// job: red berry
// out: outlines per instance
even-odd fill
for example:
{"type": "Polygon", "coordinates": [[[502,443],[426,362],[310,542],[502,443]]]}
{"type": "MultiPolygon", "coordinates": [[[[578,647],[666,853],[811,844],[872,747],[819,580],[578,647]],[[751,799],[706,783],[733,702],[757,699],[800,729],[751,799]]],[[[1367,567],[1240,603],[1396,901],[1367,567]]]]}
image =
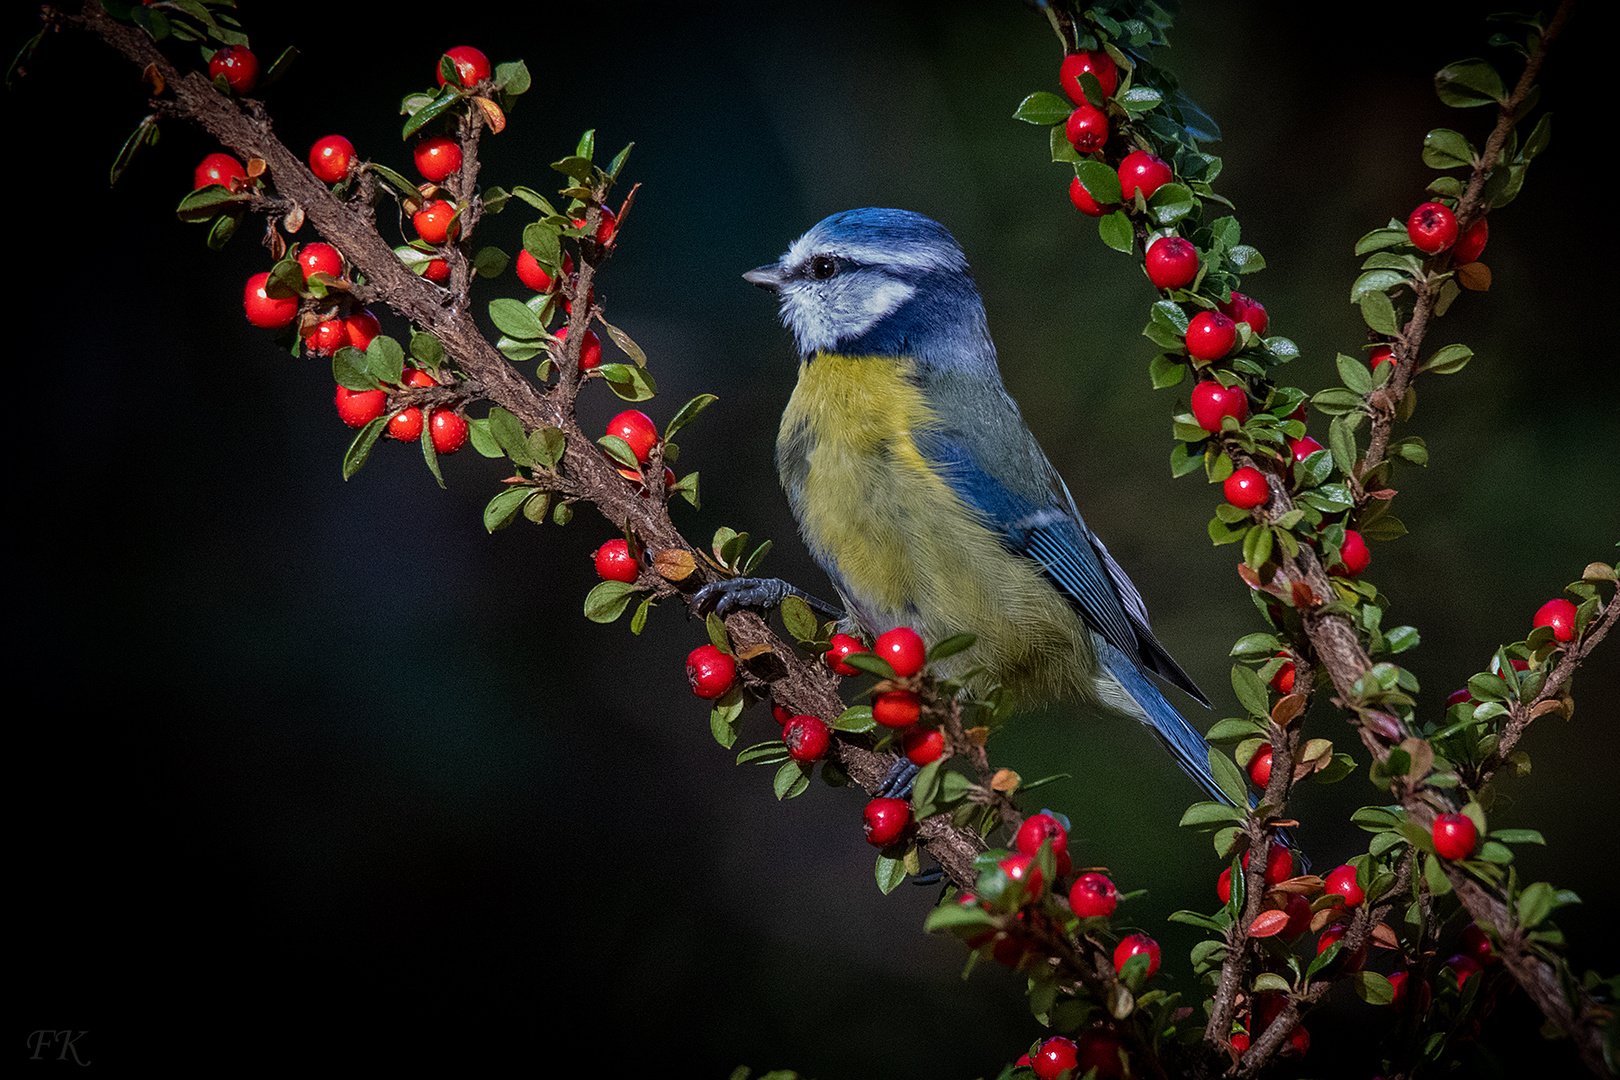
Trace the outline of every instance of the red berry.
{"type": "Polygon", "coordinates": [[[1066,135],[1069,141],[1080,154],[1094,153],[1103,149],[1109,137],[1109,124],[1105,112],[1086,104],[1081,104],[1072,112],[1066,124],[1066,135]]]}
{"type": "Polygon", "coordinates": [[[1268,786],[1272,771],[1273,748],[1267,744],[1260,747],[1251,759],[1247,770],[1250,778],[1257,788],[1264,790],[1268,786]]]}
{"type": "Polygon", "coordinates": [[[1251,509],[1267,502],[1271,496],[1265,475],[1253,467],[1245,466],[1235,470],[1223,483],[1223,490],[1228,503],[1243,509],[1251,509]]]}
{"type": "Polygon", "coordinates": [[[1462,232],[1453,248],[1453,259],[1455,266],[1475,262],[1480,258],[1488,240],[1488,226],[1486,218],[1480,217],[1467,230],[1462,232]]]}
{"type": "Polygon", "coordinates": [[[1075,915],[1082,918],[1111,915],[1117,909],[1118,893],[1113,882],[1103,874],[1089,871],[1079,877],[1070,890],[1069,899],[1075,915]]]}
{"type": "MultiPolygon", "coordinates": [[[[608,206],[601,206],[600,211],[599,223],[594,239],[597,244],[607,244],[616,230],[616,215],[608,206]]],[[[587,218],[571,219],[574,227],[583,230],[587,225],[587,218]]]]}
{"type": "Polygon", "coordinates": [[[1185,339],[1188,352],[1195,360],[1210,361],[1221,359],[1231,351],[1237,340],[1237,331],[1231,319],[1215,311],[1203,311],[1191,319],[1185,339]]]}
{"type": "Polygon", "coordinates": [[[1536,627],[1547,626],[1552,628],[1554,639],[1560,642],[1570,642],[1576,638],[1576,606],[1566,599],[1554,599],[1545,603],[1537,612],[1532,623],[1536,627]]]}
{"type": "Polygon", "coordinates": [[[1251,1044],[1250,1036],[1245,1032],[1236,1032],[1230,1037],[1229,1042],[1232,1049],[1237,1056],[1240,1057],[1247,1052],[1251,1044]]]}
{"type": "Polygon", "coordinates": [[[1042,844],[1050,836],[1054,858],[1068,853],[1067,830],[1054,816],[1044,813],[1037,813],[1024,820],[1015,837],[1014,846],[1018,852],[1029,855],[1035,855],[1042,844]]]}
{"type": "MultiPolygon", "coordinates": [[[[549,292],[558,284],[558,276],[548,273],[533,255],[525,249],[519,252],[516,261],[516,273],[521,281],[536,292],[549,292]]],[[[571,256],[564,252],[562,271],[563,277],[572,272],[573,264],[571,256]]]]}
{"type": "MultiPolygon", "coordinates": [[[[1287,660],[1277,671],[1272,678],[1270,683],[1271,687],[1280,693],[1286,695],[1292,692],[1296,678],[1296,667],[1292,660],[1287,660]]],[[[1277,656],[1287,656],[1287,653],[1278,653],[1277,656]]]]}
{"type": "Polygon", "coordinates": [[[595,570],[601,579],[630,583],[635,582],[639,575],[639,567],[636,558],[631,554],[628,543],[625,539],[617,538],[606,542],[598,548],[594,554],[595,570]]]}
{"type": "Polygon", "coordinates": [[[1221,430],[1224,417],[1231,416],[1241,425],[1248,417],[1247,394],[1242,387],[1226,387],[1213,380],[1205,380],[1194,387],[1191,396],[1191,410],[1198,425],[1204,430],[1214,433],[1221,430]]]}
{"type": "MultiPolygon", "coordinates": [[[[588,330],[585,334],[581,348],[579,360],[579,370],[589,370],[600,366],[602,359],[602,347],[598,335],[593,331],[588,330]]],[[[558,342],[566,341],[568,328],[564,326],[557,333],[558,342]]]]}
{"type": "Polygon", "coordinates": [[[772,704],[772,711],[773,719],[780,725],[785,727],[789,720],[792,719],[793,714],[787,709],[773,701],[772,704]]]}
{"type": "Polygon", "coordinates": [[[363,309],[343,320],[349,344],[363,351],[367,349],[370,343],[380,332],[380,322],[369,310],[363,309]]]}
{"type": "Polygon", "coordinates": [[[700,698],[715,699],[722,697],[731,689],[735,681],[736,667],[734,659],[711,644],[705,644],[693,650],[686,660],[686,671],[693,693],[700,698]]]}
{"type": "Polygon", "coordinates": [[[419,439],[424,425],[424,419],[420,409],[413,406],[402,410],[390,419],[386,427],[386,432],[390,437],[407,442],[419,439]]]}
{"type": "Polygon", "coordinates": [[[432,412],[429,419],[430,437],[438,454],[447,455],[455,453],[466,443],[468,436],[468,424],[465,418],[457,412],[441,409],[432,412]]]}
{"type": "MultiPolygon", "coordinates": [[[[1320,955],[1342,940],[1349,928],[1347,924],[1341,923],[1328,928],[1319,936],[1316,954],[1320,955]]],[[[1363,968],[1366,958],[1366,945],[1352,953],[1341,952],[1338,962],[1344,972],[1356,972],[1363,968]]]]}
{"type": "Polygon", "coordinates": [[[1340,549],[1340,556],[1342,565],[1331,567],[1328,573],[1344,576],[1356,576],[1363,572],[1370,564],[1370,553],[1365,542],[1359,533],[1353,530],[1346,530],[1345,537],[1340,549]]]}
{"type": "Polygon", "coordinates": [[[1446,706],[1448,709],[1457,704],[1474,701],[1473,697],[1468,689],[1465,687],[1454,691],[1449,695],[1446,701],[1446,706]]]}
{"type": "Polygon", "coordinates": [[[1217,895],[1223,904],[1229,903],[1231,895],[1231,869],[1228,865],[1218,877],[1217,886],[1217,895]]]}
{"type": "Polygon", "coordinates": [[[878,636],[873,647],[874,654],[888,662],[898,677],[907,678],[921,671],[926,661],[926,648],[920,635],[909,627],[900,626],[890,630],[878,636]]]}
{"type": "Polygon", "coordinates": [[[1196,278],[1199,268],[1197,249],[1187,240],[1178,236],[1164,236],[1154,241],[1147,250],[1144,265],[1151,282],[1160,290],[1177,289],[1187,286],[1196,278]]]}
{"type": "Polygon", "coordinates": [[[1477,827],[1467,815],[1459,813],[1437,815],[1432,827],[1432,838],[1437,852],[1443,859],[1456,860],[1465,858],[1473,853],[1477,840],[1477,827]]]}
{"type": "Polygon", "coordinates": [[[236,159],[230,155],[222,153],[213,153],[206,156],[194,171],[194,188],[201,188],[215,183],[230,188],[235,179],[246,180],[247,176],[243,165],[236,159]]]}
{"type": "Polygon", "coordinates": [[[1286,940],[1297,937],[1308,929],[1312,916],[1311,904],[1305,897],[1298,894],[1290,894],[1284,909],[1288,919],[1281,934],[1286,940]]]}
{"type": "Polygon", "coordinates": [[[1388,1003],[1391,1008],[1398,1009],[1403,1005],[1411,972],[1402,969],[1393,972],[1388,976],[1388,980],[1391,984],[1393,992],[1392,1000],[1388,1003]]]}
{"type": "MultiPolygon", "coordinates": [[[[1264,881],[1266,886],[1274,886],[1293,876],[1293,858],[1291,850],[1279,841],[1274,839],[1268,845],[1267,863],[1264,881]]],[[[1240,863],[1246,871],[1249,861],[1249,852],[1245,850],[1240,863]]]]}
{"type": "Polygon", "coordinates": [[[1295,461],[1302,462],[1312,454],[1325,448],[1313,437],[1305,436],[1289,442],[1290,451],[1295,461]]]}
{"type": "Polygon", "coordinates": [[[1386,344],[1382,344],[1373,347],[1368,353],[1368,365],[1374,372],[1383,363],[1394,361],[1393,351],[1392,347],[1386,344]]]}
{"type": "Polygon", "coordinates": [[[1092,217],[1102,217],[1107,209],[1095,200],[1076,176],[1070,183],[1069,194],[1071,201],[1082,213],[1092,217]]]}
{"type": "Polygon", "coordinates": [[[1459,994],[1462,992],[1468,979],[1481,973],[1483,969],[1479,963],[1469,956],[1459,954],[1453,956],[1447,960],[1444,966],[1451,969],[1454,973],[1459,994]]]}
{"type": "Polygon", "coordinates": [[[867,841],[874,846],[886,847],[900,839],[906,832],[911,823],[911,807],[907,800],[895,798],[875,798],[868,803],[864,812],[864,824],[867,841]]]}
{"type": "Polygon", "coordinates": [[[227,45],[215,52],[208,63],[210,79],[222,77],[233,92],[240,95],[249,93],[255,87],[259,71],[259,64],[255,55],[247,47],[227,45]]]}
{"type": "Polygon", "coordinates": [[[455,207],[445,200],[439,199],[427,203],[412,216],[412,225],[423,240],[432,245],[439,245],[458,239],[460,234],[460,223],[456,219],[457,212],[455,207]]]}
{"type": "Polygon", "coordinates": [[[920,715],[920,704],[916,694],[907,691],[893,691],[880,694],[874,697],[872,705],[873,717],[882,726],[894,729],[906,728],[917,722],[920,715]]]}
{"type": "Polygon", "coordinates": [[[1138,191],[1146,199],[1150,199],[1159,188],[1173,179],[1173,172],[1168,164],[1156,156],[1145,151],[1136,151],[1126,156],[1118,170],[1124,199],[1130,202],[1138,191]]]}
{"type": "Polygon", "coordinates": [[[343,275],[343,258],[333,246],[320,242],[314,242],[301,246],[296,259],[302,269],[306,282],[314,273],[324,273],[335,279],[341,279],[343,275]]]}
{"type": "Polygon", "coordinates": [[[1032,855],[1016,853],[1003,857],[998,863],[999,868],[1012,880],[1023,883],[1026,898],[1032,898],[1039,895],[1044,885],[1042,874],[1032,855]]]}
{"type": "Polygon", "coordinates": [[[1294,1056],[1303,1057],[1308,1051],[1310,1044],[1310,1037],[1308,1031],[1303,1024],[1299,1024],[1290,1032],[1288,1045],[1281,1053],[1285,1056],[1294,1056]]]}
{"type": "Polygon", "coordinates": [[[1229,302],[1218,305],[1218,310],[1236,322],[1247,322],[1256,335],[1263,335],[1268,325],[1268,314],[1263,305],[1244,294],[1233,292],[1229,302]]]}
{"type": "Polygon", "coordinates": [[[297,313],[299,302],[298,297],[278,298],[269,297],[265,291],[269,278],[268,272],[261,272],[249,277],[244,290],[244,309],[248,321],[255,326],[273,329],[285,326],[291,322],[297,313]]]}
{"type": "Polygon", "coordinates": [[[415,164],[418,170],[427,180],[437,183],[460,171],[464,160],[462,148],[457,140],[444,136],[433,136],[424,139],[417,144],[413,153],[415,164]]]}
{"type": "Polygon", "coordinates": [[[423,268],[422,276],[427,279],[436,283],[441,283],[449,278],[450,270],[447,262],[443,259],[435,258],[428,261],[423,268]]]}
{"type": "MultiPolygon", "coordinates": [[[[478,49],[468,46],[457,46],[447,50],[443,55],[450,57],[454,64],[459,79],[463,87],[471,87],[490,77],[491,67],[487,57],[478,49]]],[[[436,70],[437,85],[443,86],[447,84],[442,68],[442,56],[440,65],[436,70]]]]}
{"type": "Polygon", "coordinates": [[[1498,963],[1501,959],[1490,939],[1476,923],[1470,923],[1463,931],[1461,942],[1462,954],[1471,958],[1483,966],[1498,963]]]}
{"type": "Polygon", "coordinates": [[[1346,864],[1338,867],[1326,876],[1323,893],[1330,895],[1337,895],[1343,898],[1345,908],[1354,907],[1362,903],[1366,897],[1364,891],[1357,883],[1357,872],[1354,866],[1346,864]]]}
{"type": "Polygon", "coordinates": [[[1036,1076],[1042,1080],[1054,1080],[1075,1069],[1078,1063],[1077,1051],[1075,1042],[1067,1038],[1059,1036],[1050,1038],[1044,1041],[1036,1054],[1031,1058],[1030,1065],[1036,1076]]]}
{"type": "Polygon", "coordinates": [[[1105,97],[1112,97],[1117,89],[1118,75],[1116,63],[1105,51],[1088,51],[1066,55],[1060,66],[1059,81],[1062,88],[1076,105],[1088,103],[1077,79],[1081,73],[1089,72],[1097,78],[1105,97]]]}
{"type": "Polygon", "coordinates": [[[386,394],[380,390],[373,390],[354,392],[340,385],[336,388],[335,403],[340,419],[349,427],[360,428],[365,426],[382,415],[386,407],[386,394]]]}
{"type": "Polygon", "coordinates": [[[349,140],[340,135],[329,135],[318,140],[311,148],[309,160],[310,168],[317,178],[327,183],[336,183],[347,176],[355,159],[355,148],[349,140]]]}
{"type": "Polygon", "coordinates": [[[1458,224],[1452,211],[1440,203],[1428,202],[1417,207],[1409,217],[1407,225],[1408,236],[1412,244],[1425,254],[1434,255],[1452,246],[1458,238],[1458,224]]]}
{"type": "Polygon", "coordinates": [[[814,762],[825,756],[831,744],[831,732],[827,724],[816,716],[805,714],[792,717],[783,726],[782,738],[792,758],[802,763],[814,762]]]}
{"type": "Polygon", "coordinates": [[[307,335],[306,344],[312,354],[325,355],[348,343],[348,336],[342,318],[334,318],[318,323],[307,335]]]}
{"type": "Polygon", "coordinates": [[[828,664],[839,676],[850,677],[860,673],[858,669],[845,663],[844,658],[852,653],[869,651],[855,638],[845,634],[834,634],[831,638],[831,647],[825,655],[828,664]]]}
{"type": "Polygon", "coordinates": [[[1158,970],[1161,957],[1159,944],[1145,934],[1138,933],[1127,936],[1119,943],[1113,955],[1113,962],[1117,972],[1122,972],[1128,960],[1137,955],[1144,954],[1150,958],[1144,978],[1150,978],[1158,970]]]}
{"type": "Polygon", "coordinates": [[[1090,1070],[1094,1069],[1097,1080],[1115,1080],[1125,1075],[1121,1044],[1112,1034],[1105,1031],[1093,1030],[1082,1036],[1078,1044],[1078,1062],[1076,1066],[1076,1075],[1083,1076],[1090,1070]]]}
{"type": "Polygon", "coordinates": [[[406,368],[402,375],[401,384],[409,388],[425,388],[439,385],[438,381],[426,371],[416,368],[406,368]]]}
{"type": "Polygon", "coordinates": [[[902,748],[905,755],[912,763],[920,766],[932,763],[944,755],[945,743],[943,734],[939,730],[918,726],[907,732],[902,738],[902,748]]]}
{"type": "Polygon", "coordinates": [[[606,433],[624,439],[640,464],[646,464],[653,448],[659,440],[656,426],[650,418],[638,410],[626,410],[612,418],[607,425],[606,433]]]}

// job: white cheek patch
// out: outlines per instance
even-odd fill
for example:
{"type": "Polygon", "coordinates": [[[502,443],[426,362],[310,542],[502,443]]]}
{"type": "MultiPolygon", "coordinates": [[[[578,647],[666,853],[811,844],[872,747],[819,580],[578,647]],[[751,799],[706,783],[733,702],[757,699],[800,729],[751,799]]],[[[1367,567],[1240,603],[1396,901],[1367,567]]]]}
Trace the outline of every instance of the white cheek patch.
{"type": "Polygon", "coordinates": [[[815,283],[794,283],[784,290],[782,297],[782,319],[794,334],[801,354],[833,349],[838,339],[861,335],[897,310],[915,296],[916,288],[908,283],[875,274],[855,274],[845,278],[815,283]]]}

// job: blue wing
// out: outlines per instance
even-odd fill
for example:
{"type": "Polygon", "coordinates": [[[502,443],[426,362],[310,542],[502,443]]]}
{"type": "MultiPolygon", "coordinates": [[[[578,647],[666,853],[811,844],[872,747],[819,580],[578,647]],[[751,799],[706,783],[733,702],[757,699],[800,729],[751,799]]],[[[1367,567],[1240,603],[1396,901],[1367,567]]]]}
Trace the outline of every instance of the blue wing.
{"type": "Polygon", "coordinates": [[[999,531],[1009,549],[1037,561],[1056,586],[1070,599],[1087,625],[1135,667],[1158,674],[1208,707],[1209,700],[1152,634],[1143,601],[1129,578],[1085,525],[1068,494],[1018,418],[1017,430],[1029,441],[1027,464],[1041,470],[1035,490],[1019,491],[989,472],[961,439],[942,432],[920,434],[918,448],[957,495],[999,531]]]}

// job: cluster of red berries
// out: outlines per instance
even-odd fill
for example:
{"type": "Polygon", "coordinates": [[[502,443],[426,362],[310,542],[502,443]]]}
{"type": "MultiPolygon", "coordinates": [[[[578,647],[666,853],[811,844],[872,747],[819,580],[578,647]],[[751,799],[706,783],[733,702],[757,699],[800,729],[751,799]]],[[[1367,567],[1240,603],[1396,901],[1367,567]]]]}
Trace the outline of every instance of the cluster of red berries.
{"type": "MultiPolygon", "coordinates": [[[[914,690],[901,687],[881,690],[872,699],[873,718],[880,726],[900,732],[901,750],[911,762],[919,766],[930,764],[945,755],[944,735],[936,729],[918,723],[921,712],[921,700],[914,690]]],[[[920,635],[910,627],[897,627],[878,636],[870,652],[888,662],[897,680],[907,680],[921,672],[926,662],[926,647],[920,635]]],[[[869,651],[858,639],[846,634],[834,634],[824,659],[836,674],[847,677],[859,674],[859,670],[845,661],[851,654],[869,651]]]]}
{"type": "Polygon", "coordinates": [[[1478,260],[1488,242],[1488,224],[1483,216],[1476,219],[1466,231],[1459,231],[1459,223],[1452,209],[1443,203],[1430,201],[1423,203],[1413,210],[1407,219],[1407,232],[1410,242],[1424,254],[1434,256],[1451,249],[1453,265],[1464,265],[1478,260]]]}
{"type": "MultiPolygon", "coordinates": [[[[389,437],[405,442],[419,440],[426,425],[436,453],[443,455],[453,454],[464,446],[469,436],[469,426],[466,418],[459,413],[449,409],[430,409],[425,415],[421,408],[413,405],[400,410],[388,421],[385,430],[389,437]]],[[[384,414],[387,408],[387,393],[380,389],[353,391],[339,384],[336,388],[335,403],[340,419],[351,428],[362,428],[384,414]]],[[[420,369],[406,369],[399,384],[405,390],[425,388],[439,385],[432,375],[420,369]]]]}
{"type": "Polygon", "coordinates": [[[1067,1080],[1072,1077],[1093,1076],[1099,1080],[1110,1080],[1127,1075],[1123,1048],[1117,1037],[1105,1028],[1098,1027],[1086,1032],[1077,1039],[1055,1036],[1044,1040],[1034,1054],[1025,1054],[1015,1064],[1031,1068],[1040,1080],[1067,1080]]]}

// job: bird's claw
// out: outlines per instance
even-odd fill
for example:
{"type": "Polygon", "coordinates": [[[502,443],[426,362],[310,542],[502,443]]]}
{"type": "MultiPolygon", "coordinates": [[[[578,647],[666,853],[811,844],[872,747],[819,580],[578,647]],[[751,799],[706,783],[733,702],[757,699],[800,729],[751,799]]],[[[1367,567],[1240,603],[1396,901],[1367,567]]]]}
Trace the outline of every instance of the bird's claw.
{"type": "Polygon", "coordinates": [[[875,798],[909,798],[914,780],[922,769],[905,757],[896,758],[885,778],[877,790],[875,798]]]}
{"type": "Polygon", "coordinates": [[[841,618],[843,613],[777,578],[754,578],[740,577],[713,582],[704,586],[693,596],[691,610],[698,615],[705,615],[712,611],[723,618],[738,609],[755,608],[766,611],[779,607],[788,596],[796,596],[803,600],[818,614],[831,618],[841,618]]]}

